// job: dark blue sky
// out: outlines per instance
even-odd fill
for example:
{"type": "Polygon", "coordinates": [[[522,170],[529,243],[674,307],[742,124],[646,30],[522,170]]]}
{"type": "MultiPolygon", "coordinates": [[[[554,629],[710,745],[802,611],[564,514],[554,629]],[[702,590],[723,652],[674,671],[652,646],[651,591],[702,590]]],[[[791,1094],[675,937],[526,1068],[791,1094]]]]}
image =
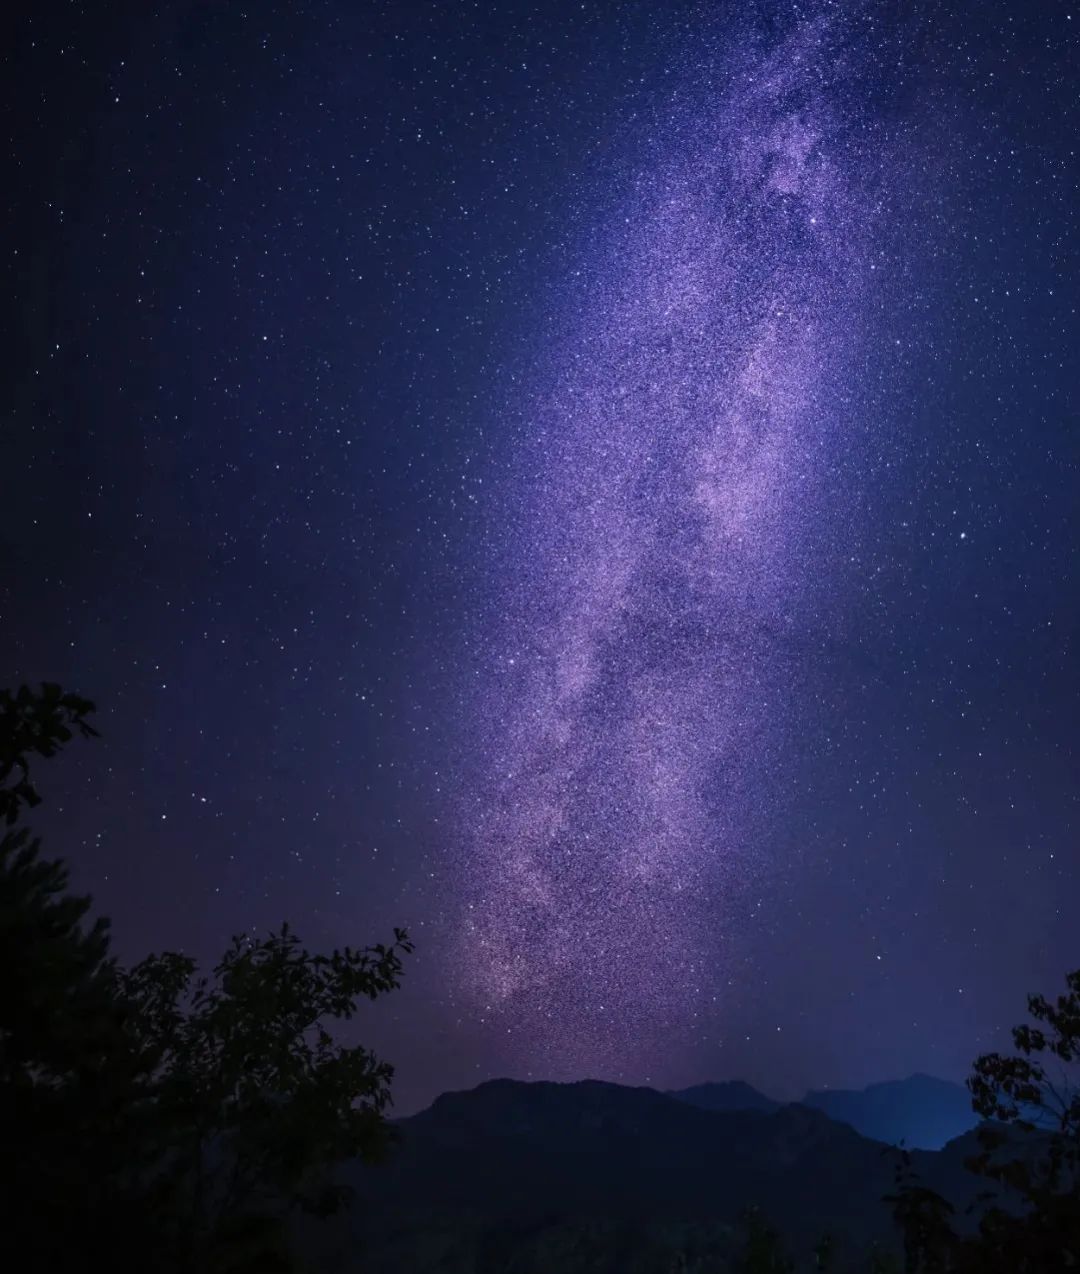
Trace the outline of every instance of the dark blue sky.
{"type": "MultiPolygon", "coordinates": [[[[37,4],[4,25],[5,497],[0,517],[5,682],[53,679],[98,700],[103,734],[42,774],[46,839],[110,916],[124,957],[169,945],[212,957],[232,932],[290,921],[312,945],[377,940],[404,922],[419,942],[407,989],[364,1027],[399,1067],[404,1105],[499,1072],[573,1074],[589,1062],[544,1065],[504,1041],[522,1026],[471,999],[461,911],[469,892],[470,816],[486,800],[475,685],[489,706],[503,692],[484,634],[504,595],[515,456],[536,442],[535,383],[566,342],[565,312],[584,259],[601,258],[616,214],[661,166],[670,102],[724,91],[724,60],[776,46],[822,5],[684,5],[326,3],[37,4]],[[716,59],[687,56],[699,35],[716,59]]],[[[869,68],[840,101],[866,131],[858,171],[873,168],[872,138],[900,139],[879,160],[907,184],[887,197],[910,223],[879,228],[889,272],[859,332],[862,373],[829,481],[846,533],[821,535],[830,585],[770,647],[778,693],[800,704],[756,804],[766,811],[729,898],[694,882],[718,933],[707,1003],[655,1058],[597,1059],[604,1076],[666,1085],[739,1075],[780,1094],[925,1070],[955,1077],[1017,1017],[1025,996],[1080,963],[1077,935],[1078,508],[1080,19],[1064,4],[925,5],[902,31],[874,21],[857,29],[869,68]]]]}

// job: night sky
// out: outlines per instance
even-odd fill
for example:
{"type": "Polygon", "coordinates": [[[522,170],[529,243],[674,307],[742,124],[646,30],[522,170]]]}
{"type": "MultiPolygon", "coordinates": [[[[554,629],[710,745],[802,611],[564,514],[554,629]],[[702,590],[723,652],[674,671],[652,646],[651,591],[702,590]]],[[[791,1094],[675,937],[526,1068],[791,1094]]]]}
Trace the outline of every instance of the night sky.
{"type": "Polygon", "coordinates": [[[977,1051],[1004,1044],[1029,990],[1051,991],[1079,959],[1080,579],[1080,15],[1066,3],[413,3],[141,2],[27,5],[3,27],[3,501],[0,512],[3,684],[53,679],[98,701],[101,735],[42,770],[39,828],[112,921],[121,957],[174,947],[211,961],[232,934],[291,922],[312,947],[376,941],[405,924],[417,942],[404,991],[364,1012],[355,1030],[397,1064],[399,1111],[495,1075],[606,1078],[665,1087],[740,1076],[779,1096],[924,1072],[961,1079],[977,1051]]]}

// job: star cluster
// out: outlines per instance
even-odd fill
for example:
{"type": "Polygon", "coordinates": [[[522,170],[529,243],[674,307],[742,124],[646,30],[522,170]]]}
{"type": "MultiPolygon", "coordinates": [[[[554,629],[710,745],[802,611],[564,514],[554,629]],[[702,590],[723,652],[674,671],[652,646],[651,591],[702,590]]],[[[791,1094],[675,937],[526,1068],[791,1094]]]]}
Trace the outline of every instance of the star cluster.
{"type": "Polygon", "coordinates": [[[836,487],[852,412],[872,410],[872,398],[856,385],[857,351],[874,338],[874,275],[892,248],[885,213],[894,210],[902,168],[895,139],[854,115],[857,71],[848,25],[817,13],[763,46],[730,29],[719,49],[678,64],[678,91],[653,107],[650,162],[634,174],[566,299],[557,340],[523,412],[527,427],[503,499],[509,525],[501,559],[509,620],[492,628],[493,676],[476,708],[491,762],[490,782],[466,807],[464,964],[488,1010],[509,1018],[524,1048],[551,1064],[586,1069],[655,1055],[715,993],[727,970],[724,952],[774,821],[788,806],[775,774],[781,752],[792,744],[802,670],[791,649],[819,636],[813,626],[836,552],[848,539],[851,508],[836,487]]]}

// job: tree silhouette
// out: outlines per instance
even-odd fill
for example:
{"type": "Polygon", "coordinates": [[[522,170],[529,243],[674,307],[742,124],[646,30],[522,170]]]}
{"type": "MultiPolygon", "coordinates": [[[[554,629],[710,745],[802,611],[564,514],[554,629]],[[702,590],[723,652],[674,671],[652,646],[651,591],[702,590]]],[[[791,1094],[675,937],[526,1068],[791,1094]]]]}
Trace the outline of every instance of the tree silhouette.
{"type": "Polygon", "coordinates": [[[981,1152],[969,1165],[1019,1198],[1020,1209],[1007,1209],[995,1203],[987,1212],[980,1228],[984,1246],[995,1253],[998,1264],[984,1268],[1025,1272],[1080,1267],[1080,1088],[1077,1083],[1080,1058],[1080,969],[1066,975],[1066,991],[1052,1002],[1041,995],[1028,996],[1028,1010],[1035,1023],[1016,1026],[1011,1033],[1018,1055],[986,1054],[977,1059],[968,1085],[976,1112],[995,1123],[981,1130],[981,1152]]]}
{"type": "Polygon", "coordinates": [[[892,1205],[894,1219],[902,1233],[904,1245],[904,1274],[943,1274],[950,1269],[951,1253],[957,1242],[952,1226],[953,1206],[936,1192],[922,1184],[912,1165],[910,1152],[902,1147],[896,1152],[895,1193],[885,1196],[884,1201],[892,1205]]]}
{"type": "Polygon", "coordinates": [[[263,939],[235,938],[210,977],[198,977],[194,960],[174,954],[151,956],[122,977],[123,992],[133,1011],[128,1027],[151,1056],[151,1100],[161,1148],[154,1178],[157,1195],[165,1200],[161,1225],[170,1230],[183,1269],[200,1270],[238,1245],[250,1247],[255,1236],[270,1250],[282,1247],[286,1215],[293,1207],[325,1216],[337,1210],[347,1197],[330,1175],[333,1166],[349,1159],[377,1160],[388,1150],[391,1130],[385,1118],[392,1068],[361,1046],[336,1046],[326,1023],[353,1017],[360,997],[372,999],[399,986],[401,956],[412,949],[405,932],[397,930],[391,945],[312,956],[287,926],[263,939]]]}
{"type": "Polygon", "coordinates": [[[0,1160],[0,1199],[5,1212],[5,1238],[14,1250],[33,1251],[44,1268],[67,1269],[77,1254],[95,1255],[96,1238],[128,1213],[120,1183],[129,1160],[130,1099],[137,1066],[132,1066],[116,967],[109,957],[109,927],[103,918],[88,923],[91,899],[70,894],[67,867],[41,857],[40,841],[17,823],[24,812],[41,801],[29,775],[32,756],[50,758],[77,733],[85,737],[96,733],[87,721],[94,705],[47,683],[38,693],[23,685],[16,693],[0,690],[0,815],[6,827],[0,839],[0,1119],[6,1152],[0,1160]]]}
{"type": "Polygon", "coordinates": [[[1077,1064],[1080,1060],[1080,970],[1067,974],[1065,993],[1052,1002],[1040,995],[1028,996],[1028,1010],[1035,1023],[1019,1025],[1011,1032],[1018,1055],[986,1054],[978,1057],[968,1083],[974,1110],[989,1122],[979,1128],[980,1151],[966,1165],[989,1182],[977,1236],[957,1237],[948,1219],[952,1208],[938,1195],[910,1180],[898,1181],[899,1190],[888,1198],[905,1240],[908,1274],[942,1270],[955,1274],[1037,1274],[1080,1267],[1080,1090],[1077,1085],[1077,1064]]]}
{"type": "MultiPolygon", "coordinates": [[[[108,922],[102,918],[83,928],[91,900],[68,893],[68,873],[62,862],[42,860],[39,841],[25,828],[14,828],[22,810],[41,801],[30,779],[30,755],[52,757],[77,729],[85,737],[96,733],[85,719],[94,709],[93,704],[47,683],[37,694],[24,685],[16,694],[0,690],[0,818],[6,829],[0,837],[0,1080],[7,1095],[33,1081],[39,1089],[70,1077],[107,1043],[105,1038],[114,1024],[114,969],[108,958],[108,922]]],[[[19,1100],[30,1100],[31,1094],[23,1091],[19,1100]]]]}
{"type": "Polygon", "coordinates": [[[374,999],[398,987],[409,938],[397,929],[391,944],[312,955],[287,926],[261,940],[237,936],[209,977],[189,957],[165,952],[124,971],[110,958],[108,921],[88,921],[91,899],[70,895],[65,865],[41,858],[40,844],[18,821],[41,800],[29,774],[32,757],[50,758],[76,734],[91,737],[93,704],[50,684],[0,695],[0,944],[0,1125],[4,1134],[0,1187],[6,1249],[34,1254],[36,1265],[56,1273],[102,1267],[178,1272],[292,1270],[287,1218],[298,1207],[325,1216],[346,1198],[333,1179],[334,1166],[353,1157],[377,1159],[391,1143],[386,1115],[393,1069],[362,1046],[336,1045],[328,1027],[353,1017],[360,999],[374,999]]]}
{"type": "Polygon", "coordinates": [[[30,780],[29,761],[32,754],[47,758],[54,756],[77,732],[83,737],[95,737],[97,732],[86,719],[96,710],[91,701],[64,691],[55,683],[44,683],[38,693],[25,684],[16,692],[0,688],[0,818],[8,827],[16,822],[21,805],[32,807],[40,803],[40,797],[30,780]]]}
{"type": "Polygon", "coordinates": [[[765,1218],[759,1209],[751,1207],[742,1212],[740,1219],[745,1235],[745,1246],[737,1268],[745,1274],[793,1274],[795,1264],[786,1253],[779,1233],[765,1218]]]}

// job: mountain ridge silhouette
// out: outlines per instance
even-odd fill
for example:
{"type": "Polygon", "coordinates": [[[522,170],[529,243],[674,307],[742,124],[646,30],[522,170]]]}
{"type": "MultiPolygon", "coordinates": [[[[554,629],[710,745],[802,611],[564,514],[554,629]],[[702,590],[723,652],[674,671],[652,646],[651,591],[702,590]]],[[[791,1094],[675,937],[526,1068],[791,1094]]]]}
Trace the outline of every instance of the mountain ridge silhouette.
{"type": "MultiPolygon", "coordinates": [[[[774,1102],[746,1083],[702,1085],[675,1093],[592,1080],[569,1083],[499,1079],[437,1097],[427,1109],[395,1121],[400,1144],[386,1162],[376,1166],[350,1165],[343,1177],[363,1205],[353,1210],[336,1268],[382,1274],[398,1271],[577,1268],[567,1254],[593,1242],[602,1263],[581,1268],[623,1271],[626,1251],[691,1241],[715,1252],[737,1251],[739,1219],[747,1208],[760,1208],[781,1230],[794,1251],[807,1257],[825,1232],[843,1235],[846,1251],[865,1255],[873,1245],[895,1245],[896,1232],[885,1196],[894,1189],[898,1152],[811,1104],[774,1102]],[[360,1250],[365,1263],[350,1265],[349,1253],[360,1250]]],[[[947,1196],[961,1213],[985,1185],[963,1166],[973,1147],[967,1134],[937,1151],[912,1149],[911,1163],[921,1182],[947,1196]]],[[[921,1089],[897,1080],[901,1095],[921,1089]]]]}

